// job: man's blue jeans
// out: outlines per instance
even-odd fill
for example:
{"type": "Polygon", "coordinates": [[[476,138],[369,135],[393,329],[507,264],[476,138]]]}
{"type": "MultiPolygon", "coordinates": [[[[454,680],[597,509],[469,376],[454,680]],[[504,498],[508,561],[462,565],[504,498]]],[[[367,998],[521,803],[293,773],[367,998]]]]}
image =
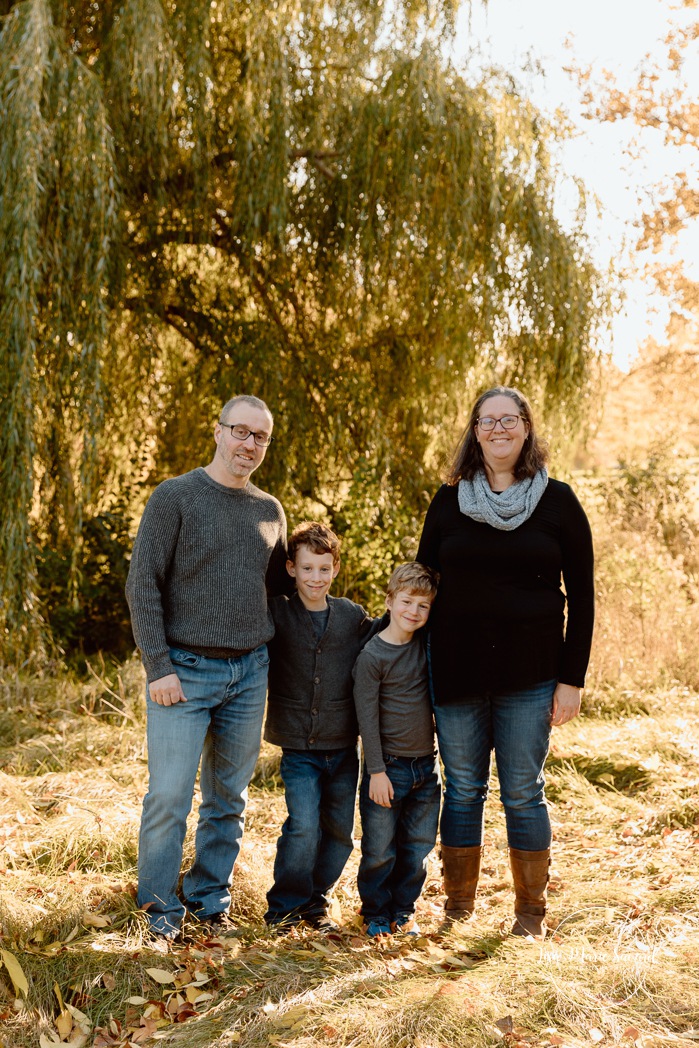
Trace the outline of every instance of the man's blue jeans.
{"type": "Polygon", "coordinates": [[[445,792],[440,825],[440,841],[448,847],[468,847],[480,845],[483,839],[484,807],[488,792],[491,752],[495,752],[501,798],[505,811],[509,847],[529,851],[548,849],[551,842],[551,830],[544,792],[544,766],[549,748],[553,691],[557,683],[554,679],[517,692],[500,695],[486,695],[465,703],[435,706],[434,710],[441,757],[445,775],[445,792]]]}
{"type": "Polygon", "coordinates": [[[365,764],[360,790],[360,809],[362,825],[362,854],[358,875],[358,887],[362,905],[361,911],[366,923],[377,920],[384,922],[401,921],[413,914],[426,877],[428,855],[435,845],[438,824],[441,786],[437,754],[414,758],[383,754],[386,772],[394,788],[394,797],[389,808],[382,807],[369,798],[370,777],[365,764]]]}
{"type": "Polygon", "coordinates": [[[267,923],[295,922],[304,919],[312,923],[326,913],[329,893],[341,874],[353,847],[354,815],[359,767],[357,746],[324,752],[284,749],[281,761],[281,774],[284,784],[288,816],[283,825],[277,844],[273,886],[267,894],[268,908],[265,918],[267,923]]]}
{"type": "Polygon", "coordinates": [[[138,860],[138,905],[146,908],[151,928],[159,934],[172,935],[178,931],[187,908],[202,918],[229,909],[232,869],[240,849],[248,787],[258,757],[266,694],[268,659],[266,644],[243,656],[229,659],[212,659],[173,647],[169,653],[187,700],[165,708],[147,697],[147,727],[149,787],[143,803],[138,860]],[[201,768],[200,784],[202,797],[195,840],[195,860],[182,883],[183,904],[178,897],[177,889],[187,817],[190,811],[200,758],[201,768]]]}

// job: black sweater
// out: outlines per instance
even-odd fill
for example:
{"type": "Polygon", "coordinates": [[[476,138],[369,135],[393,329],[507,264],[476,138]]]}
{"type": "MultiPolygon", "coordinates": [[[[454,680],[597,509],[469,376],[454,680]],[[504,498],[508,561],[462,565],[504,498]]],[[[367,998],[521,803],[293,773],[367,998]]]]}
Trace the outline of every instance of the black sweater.
{"type": "Polygon", "coordinates": [[[440,586],[430,615],[431,662],[435,704],[440,705],[527,687],[552,679],[582,688],[589,659],[594,619],[593,555],[591,531],[584,511],[569,485],[551,479],[531,518],[510,533],[470,519],[459,511],[456,486],[441,486],[426,514],[417,560],[441,572],[440,586]],[[567,619],[564,633],[566,597],[567,619]]]}

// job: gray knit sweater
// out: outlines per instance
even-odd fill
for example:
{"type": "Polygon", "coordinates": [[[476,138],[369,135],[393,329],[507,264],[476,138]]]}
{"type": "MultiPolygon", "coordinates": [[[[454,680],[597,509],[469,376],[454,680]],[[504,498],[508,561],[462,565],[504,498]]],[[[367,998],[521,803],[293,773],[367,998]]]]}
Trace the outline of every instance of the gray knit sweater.
{"type": "Polygon", "coordinates": [[[250,483],[244,488],[229,488],[211,479],[202,467],[162,483],[155,489],[146,506],[134,546],[126,588],[134,636],[141,653],[149,682],[175,672],[167,650],[171,647],[248,651],[269,640],[275,631],[267,607],[267,595],[283,592],[286,587],[286,520],[279,501],[250,483]]]}

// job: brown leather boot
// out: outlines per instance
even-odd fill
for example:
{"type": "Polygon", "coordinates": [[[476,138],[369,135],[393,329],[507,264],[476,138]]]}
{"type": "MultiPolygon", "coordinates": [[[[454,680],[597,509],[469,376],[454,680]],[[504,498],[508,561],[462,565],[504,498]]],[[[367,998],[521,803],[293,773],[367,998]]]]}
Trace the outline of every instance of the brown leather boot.
{"type": "Polygon", "coordinates": [[[441,845],[441,851],[443,875],[443,884],[445,895],[445,914],[448,920],[454,921],[468,918],[474,912],[476,891],[479,877],[482,851],[482,846],[461,847],[452,847],[441,845]]]}
{"type": "Polygon", "coordinates": [[[515,920],[511,932],[514,936],[531,937],[539,940],[544,938],[546,933],[545,917],[550,860],[550,850],[527,851],[510,848],[509,853],[515,891],[515,920]]]}

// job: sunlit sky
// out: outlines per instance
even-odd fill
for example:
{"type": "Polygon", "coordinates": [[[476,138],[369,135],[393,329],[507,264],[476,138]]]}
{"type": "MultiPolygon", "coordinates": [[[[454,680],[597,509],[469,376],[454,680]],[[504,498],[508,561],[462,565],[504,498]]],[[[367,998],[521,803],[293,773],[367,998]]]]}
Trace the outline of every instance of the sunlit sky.
{"type": "MultiPolygon", "coordinates": [[[[626,262],[637,235],[633,225],[649,187],[678,170],[697,170],[697,153],[689,147],[684,158],[662,146],[659,135],[643,133],[621,122],[602,124],[583,118],[579,89],[564,67],[592,67],[594,74],[606,69],[617,75],[621,87],[630,86],[645,55],[663,54],[662,43],[672,20],[688,19],[693,12],[681,12],[668,0],[491,0],[486,4],[473,0],[470,12],[466,6],[461,15],[452,58],[458,66],[500,66],[515,76],[526,94],[545,112],[562,107],[579,130],[575,138],[560,145],[560,162],[565,171],[582,179],[603,205],[602,218],[591,218],[589,229],[597,262],[605,267],[611,258],[626,262]],[[636,141],[635,159],[625,156],[624,147],[636,141]]],[[[626,283],[627,301],[614,320],[611,346],[615,363],[627,368],[639,346],[649,335],[661,340],[668,315],[666,303],[637,278],[626,283]]],[[[677,246],[699,279],[699,228],[677,246]]],[[[689,72],[699,96],[699,44],[689,72]]],[[[565,193],[561,197],[561,217],[565,222],[565,193]]]]}

